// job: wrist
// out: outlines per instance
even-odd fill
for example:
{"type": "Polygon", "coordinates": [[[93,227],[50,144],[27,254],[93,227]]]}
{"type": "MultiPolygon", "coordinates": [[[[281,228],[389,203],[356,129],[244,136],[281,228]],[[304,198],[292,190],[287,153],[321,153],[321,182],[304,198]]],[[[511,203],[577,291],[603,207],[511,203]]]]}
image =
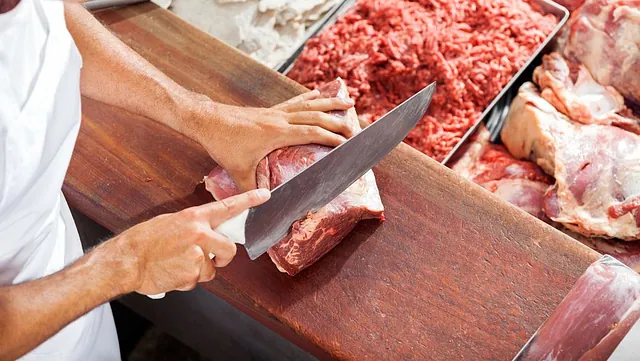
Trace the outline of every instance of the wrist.
{"type": "Polygon", "coordinates": [[[212,134],[208,134],[210,129],[217,129],[219,124],[223,122],[219,109],[222,105],[215,102],[205,95],[194,92],[190,92],[185,97],[178,107],[176,118],[177,122],[177,130],[184,135],[197,142],[204,145],[203,142],[205,139],[210,142],[212,134]]]}
{"type": "Polygon", "coordinates": [[[143,264],[138,256],[134,246],[127,238],[126,234],[122,234],[117,236],[102,244],[89,253],[89,263],[92,269],[96,269],[100,270],[113,291],[112,298],[135,291],[140,287],[142,276],[141,264],[143,264]]]}

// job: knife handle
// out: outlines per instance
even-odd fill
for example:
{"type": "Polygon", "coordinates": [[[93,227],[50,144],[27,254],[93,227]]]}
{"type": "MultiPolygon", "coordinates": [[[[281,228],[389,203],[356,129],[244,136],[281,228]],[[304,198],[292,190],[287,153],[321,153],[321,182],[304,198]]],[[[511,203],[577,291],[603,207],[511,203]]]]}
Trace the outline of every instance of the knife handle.
{"type": "MultiPolygon", "coordinates": [[[[248,216],[249,210],[245,210],[240,214],[223,222],[214,229],[214,232],[218,233],[224,236],[235,243],[243,245],[245,244],[245,223],[248,216]]],[[[159,293],[161,294],[150,295],[146,295],[152,299],[162,299],[165,295],[165,293],[159,293]]],[[[209,258],[212,259],[216,256],[213,253],[209,253],[209,258]]]]}

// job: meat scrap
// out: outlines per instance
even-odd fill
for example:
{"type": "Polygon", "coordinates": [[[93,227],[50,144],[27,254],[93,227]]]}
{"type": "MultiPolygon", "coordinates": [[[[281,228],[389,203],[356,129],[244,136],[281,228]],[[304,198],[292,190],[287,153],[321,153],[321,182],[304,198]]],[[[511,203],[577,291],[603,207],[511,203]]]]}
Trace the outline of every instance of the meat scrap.
{"type": "Polygon", "coordinates": [[[359,115],[369,122],[374,121],[433,81],[437,81],[438,85],[427,114],[405,140],[411,146],[441,162],[478,118],[488,105],[556,26],[558,20],[552,15],[544,15],[525,0],[359,0],[347,14],[307,43],[288,76],[309,88],[315,88],[337,77],[344,78],[354,99],[359,115]]]}
{"type": "Polygon", "coordinates": [[[519,159],[530,159],[537,163],[545,172],[555,177],[556,183],[545,193],[544,212],[551,219],[582,235],[629,240],[640,240],[640,206],[637,201],[640,196],[640,136],[614,126],[591,124],[585,125],[571,121],[544,99],[534,84],[526,82],[520,89],[512,104],[501,134],[502,141],[513,156],[519,159]]]}
{"type": "MultiPolygon", "coordinates": [[[[369,171],[330,203],[316,212],[310,213],[304,218],[294,222],[289,233],[277,244],[268,250],[268,254],[279,270],[293,276],[312,264],[336,246],[356,225],[359,221],[367,219],[384,219],[383,208],[373,172],[369,171]]],[[[274,151],[261,161],[257,170],[258,187],[272,189],[285,182],[330,152],[331,148],[318,145],[304,145],[283,148],[274,151]]],[[[218,200],[237,194],[238,190],[228,174],[221,167],[215,167],[205,179],[206,189],[218,200]]],[[[335,97],[348,98],[349,94],[344,83],[340,78],[320,87],[320,97],[328,98],[335,97]]],[[[333,113],[342,118],[356,130],[360,130],[355,109],[352,108],[346,111],[333,113]]]]}
{"type": "Polygon", "coordinates": [[[543,195],[553,182],[552,178],[547,175],[534,163],[524,160],[519,160],[510,155],[504,146],[489,143],[490,133],[483,124],[478,129],[466,145],[466,149],[461,149],[463,155],[452,164],[451,168],[463,177],[472,181],[494,194],[537,218],[550,222],[543,210],[543,195]]]}
{"type": "Polygon", "coordinates": [[[640,104],[640,0],[586,0],[582,6],[574,12],[561,33],[558,42],[563,55],[574,61],[585,65],[598,83],[615,87],[618,91],[630,101],[636,104],[640,104]]]}
{"type": "Polygon", "coordinates": [[[600,260],[590,265],[561,303],[514,359],[514,361],[537,361],[541,360],[574,361],[606,361],[640,317],[640,275],[609,256],[603,256],[600,260]]]}
{"type": "Polygon", "coordinates": [[[533,75],[533,80],[541,89],[541,96],[550,103],[558,110],[574,121],[587,124],[615,125],[640,135],[640,119],[635,118],[630,110],[625,105],[623,96],[611,86],[604,86],[596,82],[585,67],[566,60],[558,53],[554,52],[543,57],[542,65],[536,68],[533,75]]]}

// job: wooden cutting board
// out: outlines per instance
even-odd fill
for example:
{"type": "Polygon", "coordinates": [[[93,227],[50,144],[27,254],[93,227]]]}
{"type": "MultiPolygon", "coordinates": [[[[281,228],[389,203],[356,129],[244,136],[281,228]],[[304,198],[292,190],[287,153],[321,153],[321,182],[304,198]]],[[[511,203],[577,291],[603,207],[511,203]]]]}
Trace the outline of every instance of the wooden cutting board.
{"type": "MultiPolygon", "coordinates": [[[[506,203],[403,144],[374,169],[386,211],[387,221],[361,223],[344,241],[320,261],[294,278],[280,273],[266,255],[251,263],[242,248],[231,265],[219,272],[217,278],[204,287],[322,359],[377,360],[402,359],[427,360],[479,360],[510,359],[561,300],[585,268],[599,255],[506,203]]],[[[70,204],[116,233],[156,215],[211,201],[200,181],[215,164],[199,145],[152,121],[88,99],[83,99],[83,123],[64,188],[70,204]]],[[[270,106],[300,93],[304,88],[255,62],[154,5],[150,3],[100,12],[97,17],[128,45],[184,86],[204,93],[221,102],[251,106],[270,106]]]]}

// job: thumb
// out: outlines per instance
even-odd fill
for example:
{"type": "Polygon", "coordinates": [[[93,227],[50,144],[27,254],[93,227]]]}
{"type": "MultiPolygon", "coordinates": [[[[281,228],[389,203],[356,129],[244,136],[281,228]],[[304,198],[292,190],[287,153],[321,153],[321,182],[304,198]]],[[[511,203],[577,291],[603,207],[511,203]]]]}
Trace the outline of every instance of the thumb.
{"type": "Polygon", "coordinates": [[[228,172],[230,176],[233,180],[237,187],[240,192],[247,192],[253,190],[257,188],[257,179],[256,175],[257,163],[256,165],[249,167],[248,170],[240,171],[232,171],[228,172]]]}

